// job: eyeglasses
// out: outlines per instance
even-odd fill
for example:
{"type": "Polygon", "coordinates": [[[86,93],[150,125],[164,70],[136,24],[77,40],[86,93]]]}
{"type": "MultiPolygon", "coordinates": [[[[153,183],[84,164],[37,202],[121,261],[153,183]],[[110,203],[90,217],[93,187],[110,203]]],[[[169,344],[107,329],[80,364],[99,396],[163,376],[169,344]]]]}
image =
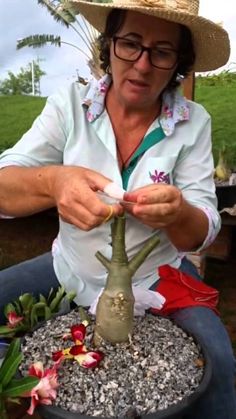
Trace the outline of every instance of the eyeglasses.
{"type": "Polygon", "coordinates": [[[138,42],[125,38],[116,36],[112,38],[114,46],[114,53],[116,57],[122,60],[129,62],[134,62],[140,59],[144,51],[147,51],[151,65],[157,68],[167,70],[171,70],[176,64],[178,60],[178,51],[174,49],[158,46],[152,47],[154,48],[144,46],[138,42]]]}

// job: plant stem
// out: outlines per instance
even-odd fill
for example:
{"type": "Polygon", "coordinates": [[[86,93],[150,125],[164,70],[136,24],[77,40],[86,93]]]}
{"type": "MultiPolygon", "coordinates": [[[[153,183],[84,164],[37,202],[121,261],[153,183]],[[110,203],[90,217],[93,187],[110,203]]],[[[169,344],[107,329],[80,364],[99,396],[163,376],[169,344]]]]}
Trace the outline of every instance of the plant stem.
{"type": "Polygon", "coordinates": [[[96,311],[96,324],[94,338],[95,345],[99,345],[102,339],[115,343],[127,341],[132,332],[133,324],[133,320],[134,298],[132,290],[132,279],[133,275],[149,254],[159,242],[159,238],[156,236],[150,238],[139,252],[129,262],[125,247],[125,216],[115,218],[111,227],[112,237],[112,257],[110,261],[98,251],[95,255],[108,271],[108,274],[105,288],[99,299],[96,311]]]}

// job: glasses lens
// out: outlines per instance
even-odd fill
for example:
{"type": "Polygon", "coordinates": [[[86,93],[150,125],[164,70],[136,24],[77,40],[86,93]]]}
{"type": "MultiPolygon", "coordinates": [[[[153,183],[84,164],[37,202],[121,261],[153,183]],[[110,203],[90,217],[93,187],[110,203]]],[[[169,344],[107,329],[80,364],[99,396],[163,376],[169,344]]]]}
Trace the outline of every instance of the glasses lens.
{"type": "Polygon", "coordinates": [[[113,37],[114,47],[114,52],[117,57],[123,60],[127,61],[134,62],[139,59],[144,51],[148,51],[150,61],[153,66],[162,69],[172,69],[175,65],[177,61],[178,57],[177,51],[167,48],[156,47],[154,48],[148,48],[143,46],[139,43],[125,38],[113,37]]]}
{"type": "Polygon", "coordinates": [[[177,52],[171,49],[155,47],[151,49],[151,61],[153,65],[154,66],[165,69],[169,69],[173,68],[177,61],[177,52]]]}
{"type": "Polygon", "coordinates": [[[115,47],[115,54],[118,58],[129,61],[134,61],[138,59],[142,48],[140,44],[133,41],[127,39],[117,38],[116,38],[114,43],[115,47]]]}

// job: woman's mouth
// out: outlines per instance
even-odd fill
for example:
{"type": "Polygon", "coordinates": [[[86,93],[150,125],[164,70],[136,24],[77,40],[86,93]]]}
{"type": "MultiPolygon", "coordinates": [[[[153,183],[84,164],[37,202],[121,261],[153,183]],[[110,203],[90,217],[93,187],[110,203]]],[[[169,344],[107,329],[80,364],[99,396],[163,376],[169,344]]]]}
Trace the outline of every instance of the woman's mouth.
{"type": "Polygon", "coordinates": [[[134,86],[141,88],[145,88],[149,87],[149,85],[143,81],[139,80],[129,80],[129,84],[130,83],[134,86]]]}

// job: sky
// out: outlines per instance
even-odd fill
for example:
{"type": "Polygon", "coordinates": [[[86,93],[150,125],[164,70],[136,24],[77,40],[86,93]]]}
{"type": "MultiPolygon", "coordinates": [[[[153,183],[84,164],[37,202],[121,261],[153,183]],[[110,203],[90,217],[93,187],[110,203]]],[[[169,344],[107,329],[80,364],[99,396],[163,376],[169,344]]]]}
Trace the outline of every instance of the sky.
{"type": "MultiPolygon", "coordinates": [[[[47,73],[41,79],[40,87],[42,96],[47,96],[53,93],[61,86],[76,80],[78,75],[91,80],[91,74],[86,63],[86,57],[75,48],[68,45],[62,45],[60,48],[49,45],[42,48],[35,49],[26,47],[20,50],[16,50],[16,46],[17,40],[35,34],[47,34],[60,35],[62,40],[80,47],[86,52],[86,48],[79,36],[72,28],[68,29],[55,21],[46,9],[38,4],[37,0],[0,0],[0,80],[6,79],[8,71],[12,71],[15,75],[19,72],[21,67],[25,68],[30,62],[38,60],[41,69],[47,73]]],[[[236,70],[236,5],[235,0],[226,0],[222,1],[210,0],[200,0],[200,12],[199,14],[217,23],[222,22],[225,29],[228,31],[231,43],[231,53],[230,58],[225,68],[231,68],[236,70]]]]}

